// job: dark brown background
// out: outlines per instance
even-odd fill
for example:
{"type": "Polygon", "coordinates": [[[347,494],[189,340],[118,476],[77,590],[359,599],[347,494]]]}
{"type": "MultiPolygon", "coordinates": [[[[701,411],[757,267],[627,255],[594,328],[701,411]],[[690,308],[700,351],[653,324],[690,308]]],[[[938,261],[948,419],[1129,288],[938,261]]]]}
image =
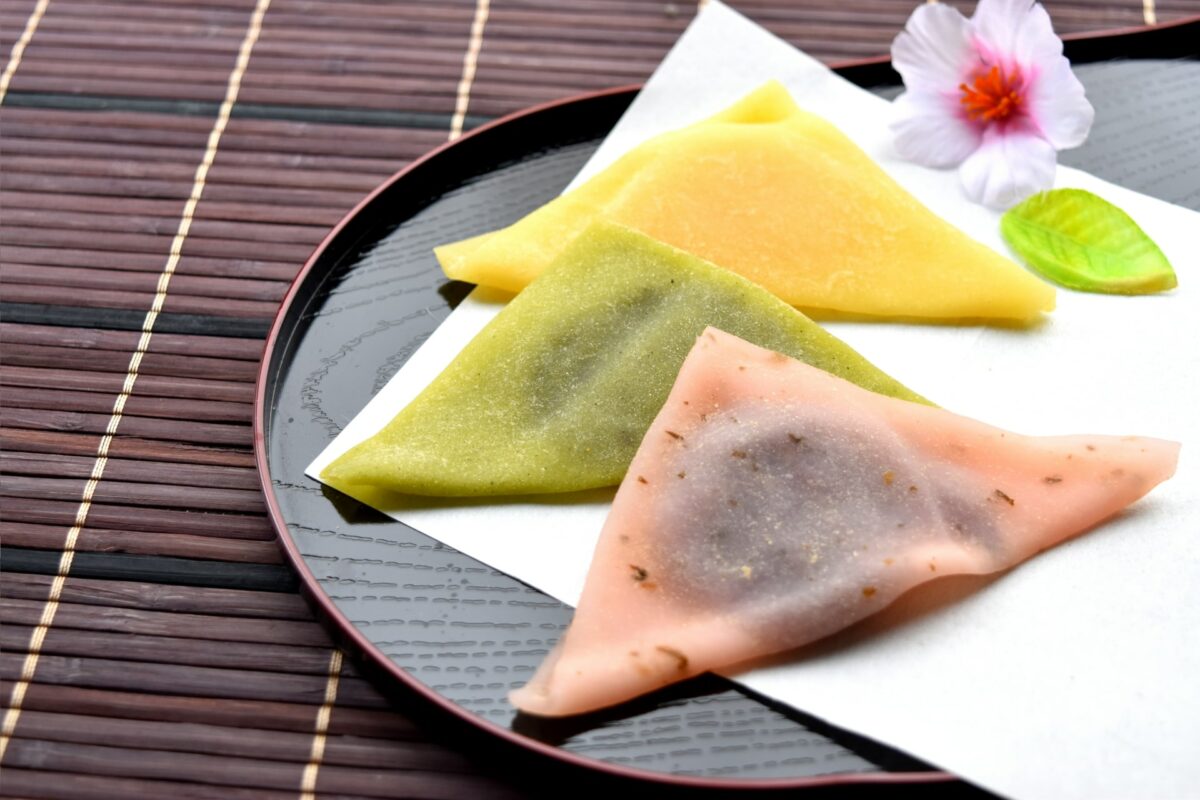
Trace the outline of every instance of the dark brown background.
{"type": "MultiPolygon", "coordinates": [[[[298,595],[266,519],[250,450],[253,384],[266,331],[289,282],[329,227],[381,180],[449,137],[457,110],[465,127],[544,100],[644,79],[694,14],[695,4],[630,1],[493,0],[481,29],[476,0],[404,3],[271,1],[170,283],[141,364],[130,365],[251,20],[254,0],[174,0],[158,3],[0,0],[0,48],[10,81],[0,114],[3,446],[3,581],[0,590],[0,695],[13,731],[3,755],[3,795],[26,797],[297,797],[306,785],[324,796],[438,798],[515,795],[529,790],[529,775],[464,731],[414,702],[384,700],[346,661],[328,715],[328,736],[317,737],[333,646],[298,595]],[[137,372],[90,503],[84,490],[121,387],[132,370],[137,372]],[[82,506],[86,516],[68,561],[63,547],[82,506]],[[50,604],[54,615],[32,659],[31,641],[50,604]],[[55,574],[68,574],[57,603],[47,604],[55,574]],[[473,82],[462,81],[469,52],[479,53],[473,82]],[[16,42],[32,29],[22,54],[16,42]]],[[[914,5],[913,0],[747,0],[734,5],[785,38],[828,61],[883,55],[914,5]]],[[[1168,21],[1200,12],[1198,0],[1047,1],[1059,32],[1078,32],[1168,21]]]]}

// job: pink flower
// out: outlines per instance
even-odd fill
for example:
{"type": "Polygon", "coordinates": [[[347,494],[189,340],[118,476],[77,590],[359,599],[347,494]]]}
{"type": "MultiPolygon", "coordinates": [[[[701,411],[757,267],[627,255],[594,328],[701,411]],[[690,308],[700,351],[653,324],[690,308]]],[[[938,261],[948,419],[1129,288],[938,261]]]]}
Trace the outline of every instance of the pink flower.
{"type": "Polygon", "coordinates": [[[1057,151],[1081,145],[1087,136],[1095,114],[1071,68],[1045,9],[1033,0],[980,0],[970,21],[955,9],[937,2],[916,8],[892,46],[893,64],[903,79],[907,91],[895,100],[892,127],[897,151],[906,158],[929,167],[958,167],[963,187],[972,200],[994,208],[1005,208],[1053,184],[1057,151]]]}

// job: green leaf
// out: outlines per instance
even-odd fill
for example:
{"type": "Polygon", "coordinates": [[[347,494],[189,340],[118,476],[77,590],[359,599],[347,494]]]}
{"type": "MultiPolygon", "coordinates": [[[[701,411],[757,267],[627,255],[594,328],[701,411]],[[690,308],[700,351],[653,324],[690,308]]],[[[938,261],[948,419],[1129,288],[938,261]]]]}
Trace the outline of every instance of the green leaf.
{"type": "Polygon", "coordinates": [[[1176,275],[1167,259],[1155,243],[1125,212],[1091,192],[1077,189],[1057,189],[1037,194],[1006,212],[1001,219],[1001,232],[1012,249],[1032,268],[1045,277],[1066,287],[1086,291],[1119,294],[1143,294],[1173,289],[1177,284],[1176,275]]]}

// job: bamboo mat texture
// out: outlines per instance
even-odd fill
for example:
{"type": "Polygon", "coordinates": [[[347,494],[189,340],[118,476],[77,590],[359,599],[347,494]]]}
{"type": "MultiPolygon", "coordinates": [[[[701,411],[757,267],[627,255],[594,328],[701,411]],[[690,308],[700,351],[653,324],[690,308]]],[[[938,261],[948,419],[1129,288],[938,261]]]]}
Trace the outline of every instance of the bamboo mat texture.
{"type": "MultiPolygon", "coordinates": [[[[0,193],[3,495],[0,669],[2,794],[9,797],[362,798],[519,797],[535,791],[533,779],[477,735],[408,697],[385,699],[333,645],[298,594],[267,521],[252,458],[252,399],[264,336],[290,281],[329,228],[372,188],[422,153],[489,119],[545,100],[645,79],[692,17],[695,4],[638,0],[457,0],[391,3],[308,0],[0,0],[0,193]]],[[[733,6],[827,62],[884,55],[915,0],[735,0],[733,6]]],[[[1198,0],[1047,0],[1062,34],[1164,22],[1200,12],[1198,0]]]]}

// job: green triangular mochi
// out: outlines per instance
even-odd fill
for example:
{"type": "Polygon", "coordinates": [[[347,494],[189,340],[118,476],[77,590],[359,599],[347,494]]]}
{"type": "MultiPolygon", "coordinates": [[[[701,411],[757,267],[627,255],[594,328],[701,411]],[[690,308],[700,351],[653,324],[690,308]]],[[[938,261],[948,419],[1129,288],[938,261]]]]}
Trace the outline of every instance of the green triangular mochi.
{"type": "Polygon", "coordinates": [[[619,484],[644,435],[662,405],[695,338],[710,325],[762,346],[801,360],[885,395],[925,402],[799,312],[746,279],[637,232],[611,223],[596,223],[570,245],[552,265],[493,319],[422,393],[375,436],[354,447],[323,470],[322,479],[335,487],[364,484],[406,494],[459,496],[560,493],[619,484]]]}

